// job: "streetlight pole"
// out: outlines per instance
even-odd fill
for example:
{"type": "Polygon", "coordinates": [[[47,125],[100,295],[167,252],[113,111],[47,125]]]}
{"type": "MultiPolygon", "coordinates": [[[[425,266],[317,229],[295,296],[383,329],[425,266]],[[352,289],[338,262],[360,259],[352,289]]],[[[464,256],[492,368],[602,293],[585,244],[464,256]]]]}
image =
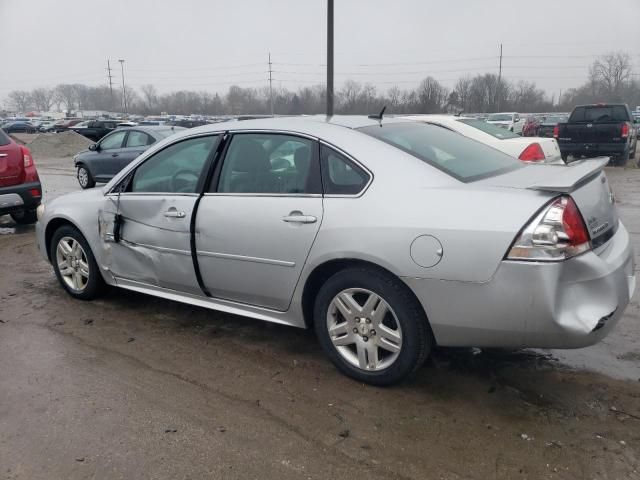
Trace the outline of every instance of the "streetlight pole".
{"type": "Polygon", "coordinates": [[[124,113],[127,114],[127,110],[126,91],[125,85],[124,68],[124,64],[125,60],[124,59],[120,59],[117,61],[119,61],[121,65],[122,79],[122,89],[123,101],[122,101],[124,113]]]}
{"type": "Polygon", "coordinates": [[[326,106],[326,116],[333,116],[334,106],[334,0],[327,0],[327,65],[326,106]]]}

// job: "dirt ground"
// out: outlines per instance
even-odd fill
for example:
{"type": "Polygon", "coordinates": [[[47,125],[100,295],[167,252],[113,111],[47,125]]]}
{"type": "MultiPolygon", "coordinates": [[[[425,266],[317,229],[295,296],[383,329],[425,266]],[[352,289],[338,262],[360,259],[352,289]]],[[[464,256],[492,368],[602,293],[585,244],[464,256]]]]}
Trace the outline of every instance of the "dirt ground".
{"type": "MultiPolygon", "coordinates": [[[[638,291],[616,331],[595,347],[567,352],[526,351],[515,352],[439,349],[415,377],[401,385],[384,389],[361,385],[339,374],[322,354],[311,333],[116,290],[101,300],[88,303],[71,300],[57,283],[50,267],[36,252],[33,227],[17,228],[7,216],[0,218],[0,448],[0,479],[228,478],[247,479],[640,479],[640,308],[638,291]]],[[[622,216],[640,253],[640,169],[608,169],[622,216]]],[[[70,159],[37,160],[47,199],[77,188],[70,159]]]]}

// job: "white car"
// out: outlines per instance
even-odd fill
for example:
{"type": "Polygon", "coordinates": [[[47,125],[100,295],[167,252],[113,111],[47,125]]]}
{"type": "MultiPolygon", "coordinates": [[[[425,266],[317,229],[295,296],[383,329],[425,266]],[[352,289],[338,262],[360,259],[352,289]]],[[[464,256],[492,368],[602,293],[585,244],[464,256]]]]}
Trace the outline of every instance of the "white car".
{"type": "Polygon", "coordinates": [[[538,162],[564,164],[557,141],[553,138],[533,137],[523,137],[500,127],[476,118],[447,115],[414,115],[403,118],[438,125],[457,132],[465,136],[490,146],[520,160],[528,162],[538,162]]]}
{"type": "Polygon", "coordinates": [[[519,115],[521,114],[514,112],[503,112],[501,113],[495,113],[489,114],[486,120],[488,124],[489,123],[500,127],[521,135],[524,124],[524,118],[519,115]]]}

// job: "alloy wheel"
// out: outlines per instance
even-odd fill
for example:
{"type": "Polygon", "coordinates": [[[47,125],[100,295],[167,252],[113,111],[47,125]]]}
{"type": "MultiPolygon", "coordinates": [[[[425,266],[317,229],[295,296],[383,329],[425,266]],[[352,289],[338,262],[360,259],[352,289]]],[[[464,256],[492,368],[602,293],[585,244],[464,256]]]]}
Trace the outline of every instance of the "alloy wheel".
{"type": "Polygon", "coordinates": [[[398,357],[402,348],[402,330],[396,315],[387,302],[379,295],[369,290],[358,288],[342,290],[332,299],[327,312],[326,323],[330,339],[340,356],[350,364],[365,371],[378,371],[386,369],[393,364],[398,357]]]}
{"type": "Polygon", "coordinates": [[[86,288],[89,278],[90,273],[88,260],[85,252],[80,243],[72,237],[64,236],[58,243],[56,250],[56,261],[62,279],[68,287],[78,292],[82,291],[86,288]]]}
{"type": "Polygon", "coordinates": [[[80,184],[83,188],[88,186],[89,180],[89,176],[88,171],[84,168],[82,167],[78,169],[77,177],[80,184]]]}

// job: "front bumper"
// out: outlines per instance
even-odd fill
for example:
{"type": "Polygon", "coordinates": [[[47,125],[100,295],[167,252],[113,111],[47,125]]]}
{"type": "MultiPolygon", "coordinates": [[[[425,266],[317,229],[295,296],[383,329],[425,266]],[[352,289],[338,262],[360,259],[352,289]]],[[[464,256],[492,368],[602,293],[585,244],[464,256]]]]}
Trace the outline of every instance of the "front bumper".
{"type": "Polygon", "coordinates": [[[5,187],[0,187],[0,215],[31,210],[35,210],[41,202],[42,194],[42,190],[40,182],[31,182],[5,187]],[[31,190],[37,190],[40,196],[33,196],[31,190]]]}
{"type": "Polygon", "coordinates": [[[628,232],[620,222],[618,230],[609,242],[595,250],[562,262],[527,262],[503,261],[491,279],[484,283],[457,282],[410,278],[403,278],[424,306],[438,344],[442,346],[465,346],[519,348],[529,347],[548,348],[581,348],[596,343],[608,334],[622,316],[635,289],[634,259],[628,232]]]}

